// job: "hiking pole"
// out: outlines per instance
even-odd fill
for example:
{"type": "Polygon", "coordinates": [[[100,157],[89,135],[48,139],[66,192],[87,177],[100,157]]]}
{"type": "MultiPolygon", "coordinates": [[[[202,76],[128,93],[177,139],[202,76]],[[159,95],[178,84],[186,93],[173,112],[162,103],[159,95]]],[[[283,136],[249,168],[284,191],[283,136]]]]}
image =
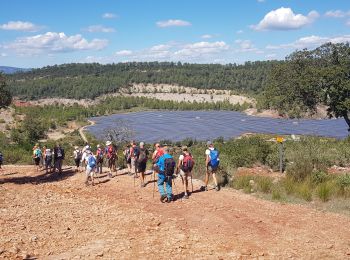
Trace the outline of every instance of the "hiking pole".
{"type": "Polygon", "coordinates": [[[153,188],[153,197],[154,199],[155,187],[155,173],[153,170],[153,185],[154,183],[153,188]]]}
{"type": "Polygon", "coordinates": [[[191,174],[191,180],[192,192],[193,194],[193,178],[191,174]]]}

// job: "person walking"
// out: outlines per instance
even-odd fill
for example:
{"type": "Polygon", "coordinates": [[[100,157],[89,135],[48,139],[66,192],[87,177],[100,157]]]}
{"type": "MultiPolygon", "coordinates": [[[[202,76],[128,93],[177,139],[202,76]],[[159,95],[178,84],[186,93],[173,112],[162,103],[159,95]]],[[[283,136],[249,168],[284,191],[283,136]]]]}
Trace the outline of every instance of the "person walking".
{"type": "Polygon", "coordinates": [[[75,164],[76,167],[75,171],[78,172],[80,171],[80,166],[82,159],[83,154],[81,150],[80,150],[78,146],[75,146],[74,149],[73,154],[72,158],[73,157],[75,164]]]}
{"type": "Polygon", "coordinates": [[[52,172],[52,166],[53,152],[50,148],[46,147],[45,146],[44,155],[45,167],[46,175],[49,171],[52,172]]]}
{"type": "Polygon", "coordinates": [[[207,186],[209,181],[209,175],[212,174],[215,185],[215,190],[219,192],[220,188],[217,181],[216,175],[220,161],[219,156],[219,151],[216,149],[211,141],[207,141],[207,150],[205,151],[206,159],[205,166],[206,164],[206,170],[205,185],[201,189],[206,191],[208,190],[207,186]]]}
{"type": "Polygon", "coordinates": [[[188,199],[189,198],[188,191],[188,178],[191,178],[191,182],[192,180],[192,170],[194,166],[194,160],[192,156],[189,152],[187,146],[183,146],[182,149],[182,153],[179,157],[177,168],[177,173],[178,171],[181,177],[184,191],[184,199],[188,199]]]}
{"type": "Polygon", "coordinates": [[[111,141],[107,141],[106,144],[105,152],[107,160],[108,160],[108,164],[109,172],[108,174],[109,178],[112,178],[112,171],[114,171],[116,170],[116,166],[115,166],[117,155],[117,151],[111,141]]]}
{"type": "Polygon", "coordinates": [[[61,173],[62,175],[62,169],[63,161],[65,158],[65,154],[64,150],[58,142],[54,148],[54,171],[55,173],[57,169],[60,175],[61,173]]]}
{"type": "Polygon", "coordinates": [[[94,176],[97,164],[96,158],[90,150],[86,150],[87,155],[86,158],[86,175],[85,184],[87,187],[89,179],[90,177],[91,179],[91,184],[94,185],[94,176]]]}
{"type": "Polygon", "coordinates": [[[135,179],[136,178],[138,177],[137,172],[138,167],[137,164],[140,151],[139,152],[139,147],[137,146],[135,141],[131,141],[130,145],[131,145],[130,151],[131,157],[131,175],[135,174],[134,175],[135,179]]]}
{"type": "Polygon", "coordinates": [[[42,151],[39,146],[40,145],[35,145],[35,147],[33,151],[33,157],[35,165],[36,170],[39,171],[40,167],[41,167],[40,164],[42,156],[42,151]]]}
{"type": "Polygon", "coordinates": [[[87,143],[85,143],[85,145],[82,150],[81,164],[84,169],[86,170],[86,162],[85,158],[86,159],[88,155],[87,151],[90,150],[91,152],[91,148],[89,144],[87,143]]]}
{"type": "Polygon", "coordinates": [[[100,145],[100,144],[97,145],[96,158],[97,164],[96,168],[96,172],[102,174],[102,170],[104,157],[104,152],[100,145]]]}
{"type": "Polygon", "coordinates": [[[147,149],[145,147],[144,142],[140,142],[139,153],[139,155],[137,161],[137,172],[140,173],[141,187],[141,188],[146,186],[145,183],[145,173],[148,159],[149,153],[147,149]]]}
{"type": "Polygon", "coordinates": [[[162,150],[164,150],[164,154],[160,157],[157,163],[158,168],[159,168],[158,178],[157,185],[158,183],[158,188],[160,195],[161,195],[160,200],[162,203],[166,202],[170,203],[173,199],[172,188],[172,180],[175,169],[176,164],[173,158],[169,153],[169,149],[170,148],[166,147],[162,150]],[[164,188],[164,184],[166,184],[166,194],[164,188]]]}
{"type": "Polygon", "coordinates": [[[123,152],[123,153],[126,163],[128,171],[128,175],[132,174],[131,173],[131,155],[130,144],[128,144],[125,148],[123,152]]]}

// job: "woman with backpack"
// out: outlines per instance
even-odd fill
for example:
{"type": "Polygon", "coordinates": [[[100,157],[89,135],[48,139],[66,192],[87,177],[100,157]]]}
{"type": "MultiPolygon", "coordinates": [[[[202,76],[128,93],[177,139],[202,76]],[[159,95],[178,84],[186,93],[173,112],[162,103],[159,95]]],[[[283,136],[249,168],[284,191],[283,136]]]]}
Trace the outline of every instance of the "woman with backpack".
{"type": "Polygon", "coordinates": [[[139,153],[139,155],[137,161],[137,172],[140,173],[141,184],[141,188],[146,186],[144,181],[145,177],[146,166],[147,164],[149,152],[148,151],[144,146],[144,142],[140,142],[139,153]]]}
{"type": "Polygon", "coordinates": [[[105,152],[107,160],[108,160],[108,164],[109,172],[108,174],[109,178],[112,178],[112,171],[116,171],[116,166],[117,152],[116,148],[112,143],[111,141],[107,141],[106,144],[105,152]]]}
{"type": "MultiPolygon", "coordinates": [[[[184,199],[188,199],[189,198],[188,191],[188,178],[190,177],[192,183],[192,170],[194,165],[194,161],[192,156],[189,152],[187,146],[183,146],[182,149],[182,153],[179,157],[177,168],[177,173],[178,171],[181,177],[184,190],[184,199]]],[[[193,190],[193,185],[192,187],[192,192],[193,190]]]]}
{"type": "Polygon", "coordinates": [[[208,186],[209,179],[209,175],[212,174],[215,185],[215,190],[218,191],[220,190],[216,177],[216,173],[218,169],[220,160],[219,159],[219,151],[216,149],[211,141],[208,141],[207,144],[208,149],[205,151],[206,157],[206,169],[205,186],[200,189],[207,191],[208,191],[207,184],[208,186]]]}
{"type": "Polygon", "coordinates": [[[0,170],[2,170],[3,159],[3,155],[1,151],[0,152],[0,170]]]}
{"type": "Polygon", "coordinates": [[[102,170],[104,157],[104,152],[99,143],[97,146],[96,157],[97,165],[96,172],[102,174],[102,170]]]}
{"type": "Polygon", "coordinates": [[[74,146],[75,150],[73,152],[73,156],[72,156],[74,160],[76,166],[76,170],[74,171],[79,172],[80,170],[80,165],[82,158],[82,152],[79,148],[78,146],[74,146]]]}
{"type": "Polygon", "coordinates": [[[33,149],[33,158],[36,170],[39,171],[40,167],[40,163],[42,156],[42,151],[39,146],[40,145],[35,145],[33,149]]]}
{"type": "Polygon", "coordinates": [[[53,152],[51,149],[45,146],[44,149],[44,158],[46,174],[49,172],[49,168],[51,173],[52,170],[52,166],[53,152]]]}
{"type": "Polygon", "coordinates": [[[90,150],[86,150],[87,155],[86,160],[86,176],[85,183],[86,187],[88,184],[89,178],[91,178],[91,182],[93,186],[94,184],[94,176],[97,163],[95,157],[90,150]]]}
{"type": "Polygon", "coordinates": [[[126,163],[128,170],[129,176],[131,173],[131,154],[130,145],[128,144],[125,148],[123,152],[123,153],[126,163]]]}

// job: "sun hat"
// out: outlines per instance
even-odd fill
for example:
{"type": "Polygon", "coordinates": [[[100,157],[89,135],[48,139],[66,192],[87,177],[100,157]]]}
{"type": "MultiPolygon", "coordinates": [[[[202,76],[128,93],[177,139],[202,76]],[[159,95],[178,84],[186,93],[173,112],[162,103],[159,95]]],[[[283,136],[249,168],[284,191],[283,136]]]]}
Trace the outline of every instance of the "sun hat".
{"type": "Polygon", "coordinates": [[[80,147],[76,146],[73,148],[77,149],[80,147]]]}
{"type": "Polygon", "coordinates": [[[107,141],[106,144],[108,146],[112,144],[112,142],[111,141],[107,141]]]}
{"type": "Polygon", "coordinates": [[[212,141],[207,141],[207,146],[209,146],[213,144],[212,141]]]}
{"type": "Polygon", "coordinates": [[[100,148],[100,144],[99,145],[98,143],[97,148],[100,148]]]}
{"type": "Polygon", "coordinates": [[[140,142],[140,146],[144,146],[144,142],[140,142]]]}

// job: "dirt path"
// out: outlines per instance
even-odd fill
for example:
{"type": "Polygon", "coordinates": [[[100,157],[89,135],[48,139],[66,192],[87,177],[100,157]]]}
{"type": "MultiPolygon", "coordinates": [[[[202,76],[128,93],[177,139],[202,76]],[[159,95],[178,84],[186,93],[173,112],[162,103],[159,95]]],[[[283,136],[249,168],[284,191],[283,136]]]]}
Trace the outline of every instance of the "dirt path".
{"type": "Polygon", "coordinates": [[[81,127],[79,130],[79,133],[81,137],[85,143],[88,143],[88,140],[84,132],[84,131],[87,126],[91,126],[95,124],[95,122],[93,121],[88,120],[89,124],[89,125],[81,127]]]}
{"type": "MultiPolygon", "coordinates": [[[[199,192],[200,181],[194,181],[195,192],[185,201],[178,200],[169,204],[163,204],[159,201],[157,192],[152,198],[153,183],[148,184],[146,188],[134,187],[134,179],[119,172],[120,175],[109,180],[104,174],[100,179],[102,183],[88,187],[83,186],[84,173],[75,173],[68,167],[62,176],[35,173],[32,167],[8,167],[0,175],[0,257],[11,258],[28,256],[49,259],[195,259],[281,259],[285,258],[306,259],[350,259],[350,218],[346,216],[314,210],[304,206],[275,203],[255,198],[230,189],[224,189],[220,191],[199,192]]],[[[176,181],[175,193],[180,191],[180,181],[176,181]]]]}

